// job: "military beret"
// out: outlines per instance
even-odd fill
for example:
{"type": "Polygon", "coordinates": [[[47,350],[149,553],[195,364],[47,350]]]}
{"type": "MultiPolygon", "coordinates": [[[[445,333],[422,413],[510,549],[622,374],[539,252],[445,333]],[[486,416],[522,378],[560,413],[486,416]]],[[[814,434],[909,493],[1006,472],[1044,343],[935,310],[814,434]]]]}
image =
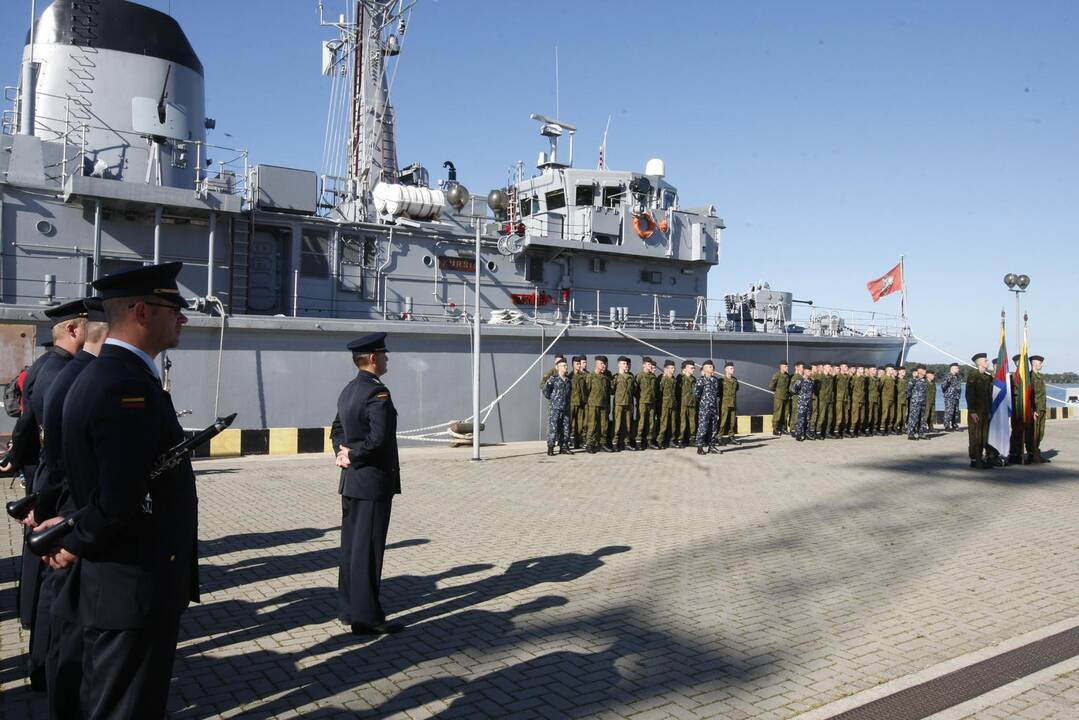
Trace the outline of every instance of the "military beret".
{"type": "Polygon", "coordinates": [[[587,356],[583,354],[578,356],[577,355],[577,359],[581,361],[587,361],[587,356]]]}
{"type": "Polygon", "coordinates": [[[727,367],[734,367],[734,363],[730,361],[726,361],[724,365],[725,369],[727,367]]]}
{"type": "Polygon", "coordinates": [[[55,323],[81,318],[86,318],[88,314],[85,304],[84,299],[80,299],[49,308],[44,311],[45,316],[55,323]]]}
{"type": "Polygon", "coordinates": [[[1029,356],[1030,361],[1035,361],[1044,362],[1044,357],[1039,355],[1033,355],[1029,356]]]}
{"type": "Polygon", "coordinates": [[[83,300],[87,311],[87,320],[94,322],[108,322],[103,307],[103,303],[101,299],[96,297],[90,297],[83,300]]]}
{"type": "Polygon", "coordinates": [[[950,364],[949,367],[959,367],[959,363],[954,362],[950,364]]]}
{"type": "Polygon", "coordinates": [[[565,357],[563,356],[557,356],[555,359],[555,363],[556,365],[561,364],[566,364],[567,362],[565,357]]]}
{"type": "Polygon", "coordinates": [[[565,355],[561,353],[557,353],[554,357],[556,361],[560,359],[565,359],[565,355]]]}
{"type": "Polygon", "coordinates": [[[689,359],[683,360],[682,367],[683,368],[696,365],[694,361],[689,359]]]}
{"type": "Polygon", "coordinates": [[[625,362],[630,363],[631,361],[629,357],[625,356],[621,356],[618,358],[618,362],[625,362]]]}
{"type": "Polygon", "coordinates": [[[603,355],[596,355],[594,359],[597,361],[601,361],[607,364],[608,360],[607,356],[603,355]]]}
{"type": "Polygon", "coordinates": [[[655,361],[650,357],[646,356],[644,356],[642,362],[643,363],[649,363],[655,365],[655,361]]]}
{"type": "Polygon", "coordinates": [[[183,265],[180,261],[156,265],[152,265],[112,274],[99,279],[92,283],[93,288],[99,291],[101,298],[105,300],[117,298],[149,296],[156,296],[181,308],[187,307],[187,303],[181,296],[177,284],[176,279],[183,265]]]}
{"type": "Polygon", "coordinates": [[[354,353],[368,353],[387,350],[385,341],[387,333],[381,332],[367,335],[358,338],[347,344],[347,348],[354,353]]]}
{"type": "Polygon", "coordinates": [[[713,361],[709,359],[702,362],[702,366],[713,366],[714,368],[714,363],[713,361]]]}
{"type": "Polygon", "coordinates": [[[670,359],[666,359],[664,363],[664,367],[675,367],[675,362],[670,359]]]}
{"type": "Polygon", "coordinates": [[[978,353],[972,356],[971,360],[973,361],[971,362],[976,362],[977,360],[987,358],[987,353],[982,352],[984,353],[978,353]]]}
{"type": "Polygon", "coordinates": [[[920,364],[916,365],[915,370],[925,370],[928,368],[923,364],[920,364]]]}

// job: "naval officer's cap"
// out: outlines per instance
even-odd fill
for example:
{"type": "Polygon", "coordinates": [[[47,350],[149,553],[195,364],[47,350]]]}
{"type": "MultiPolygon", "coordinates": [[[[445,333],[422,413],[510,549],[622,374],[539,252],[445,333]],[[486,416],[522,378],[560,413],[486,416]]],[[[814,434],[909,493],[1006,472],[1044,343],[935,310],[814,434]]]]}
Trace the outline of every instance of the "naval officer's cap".
{"type": "Polygon", "coordinates": [[[155,297],[181,308],[186,308],[187,304],[181,295],[177,285],[176,279],[183,265],[182,262],[170,262],[156,265],[152,265],[109,275],[95,281],[91,284],[100,294],[101,299],[106,300],[117,298],[144,297],[155,297]]]}
{"type": "Polygon", "coordinates": [[[1030,361],[1035,361],[1044,362],[1044,357],[1039,355],[1033,355],[1029,356],[1030,361]]]}
{"type": "Polygon", "coordinates": [[[378,332],[359,337],[348,343],[346,347],[355,354],[362,353],[370,353],[387,350],[385,340],[388,333],[382,332],[378,332]]]}
{"type": "Polygon", "coordinates": [[[84,303],[87,311],[87,320],[93,322],[108,322],[103,306],[102,298],[94,297],[89,297],[84,299],[84,303]]]}
{"type": "Polygon", "coordinates": [[[977,362],[977,360],[987,358],[987,353],[982,352],[984,353],[978,353],[972,356],[971,360],[973,361],[971,362],[977,362]]]}
{"type": "Polygon", "coordinates": [[[86,318],[88,314],[84,299],[80,299],[46,309],[44,313],[54,324],[80,318],[86,318]]]}

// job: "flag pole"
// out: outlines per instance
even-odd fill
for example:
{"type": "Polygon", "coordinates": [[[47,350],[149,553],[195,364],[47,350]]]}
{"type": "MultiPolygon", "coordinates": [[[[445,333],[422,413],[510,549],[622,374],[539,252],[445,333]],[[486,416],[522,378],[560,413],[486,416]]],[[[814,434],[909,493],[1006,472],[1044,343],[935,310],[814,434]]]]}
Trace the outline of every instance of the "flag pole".
{"type": "Polygon", "coordinates": [[[907,279],[905,273],[904,255],[901,255],[900,262],[900,266],[902,282],[901,309],[903,343],[901,351],[900,362],[900,367],[905,367],[905,355],[910,334],[907,316],[907,279]]]}

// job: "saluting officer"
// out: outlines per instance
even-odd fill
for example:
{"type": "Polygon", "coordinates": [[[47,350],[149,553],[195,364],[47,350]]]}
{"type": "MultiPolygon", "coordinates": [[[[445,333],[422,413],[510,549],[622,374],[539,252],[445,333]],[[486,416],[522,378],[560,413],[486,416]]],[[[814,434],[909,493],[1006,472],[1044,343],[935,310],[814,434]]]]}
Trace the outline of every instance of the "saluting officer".
{"type": "Polygon", "coordinates": [[[353,635],[382,635],[403,630],[403,625],[387,622],[379,596],[384,554],[393,497],[401,492],[400,471],[396,434],[397,414],[388,389],[379,379],[387,372],[386,333],[375,333],[358,338],[347,345],[359,373],[340,393],[331,432],[333,447],[337,449],[337,465],[341,470],[338,493],[342,496],[342,544],[339,569],[339,619],[350,626],[353,635]]]}
{"type": "Polygon", "coordinates": [[[84,680],[81,704],[84,717],[162,718],[165,714],[180,617],[190,602],[198,599],[197,535],[197,498],[193,471],[187,459],[151,480],[159,457],[184,439],[170,395],[162,387],[154,356],[177,345],[186,317],[176,278],[183,264],[175,262],[114,274],[92,283],[103,299],[111,334],[98,356],[74,380],[62,407],[61,439],[64,469],[73,507],[83,513],[72,531],[46,560],[53,569],[78,565],[54,600],[53,613],[82,630],[84,680]]]}

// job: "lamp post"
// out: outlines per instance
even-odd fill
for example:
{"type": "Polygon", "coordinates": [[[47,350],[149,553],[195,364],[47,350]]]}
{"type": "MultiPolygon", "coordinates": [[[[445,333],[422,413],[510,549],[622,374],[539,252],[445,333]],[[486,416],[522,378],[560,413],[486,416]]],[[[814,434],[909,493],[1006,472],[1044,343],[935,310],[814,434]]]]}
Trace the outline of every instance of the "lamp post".
{"type": "Polygon", "coordinates": [[[1021,347],[1021,331],[1019,323],[1020,313],[1020,293],[1025,293],[1030,283],[1030,276],[1023,274],[1008,273],[1003,279],[1005,284],[1011,292],[1015,293],[1016,309],[1016,313],[1015,317],[1017,338],[1015,348],[1017,352],[1021,347]]]}

